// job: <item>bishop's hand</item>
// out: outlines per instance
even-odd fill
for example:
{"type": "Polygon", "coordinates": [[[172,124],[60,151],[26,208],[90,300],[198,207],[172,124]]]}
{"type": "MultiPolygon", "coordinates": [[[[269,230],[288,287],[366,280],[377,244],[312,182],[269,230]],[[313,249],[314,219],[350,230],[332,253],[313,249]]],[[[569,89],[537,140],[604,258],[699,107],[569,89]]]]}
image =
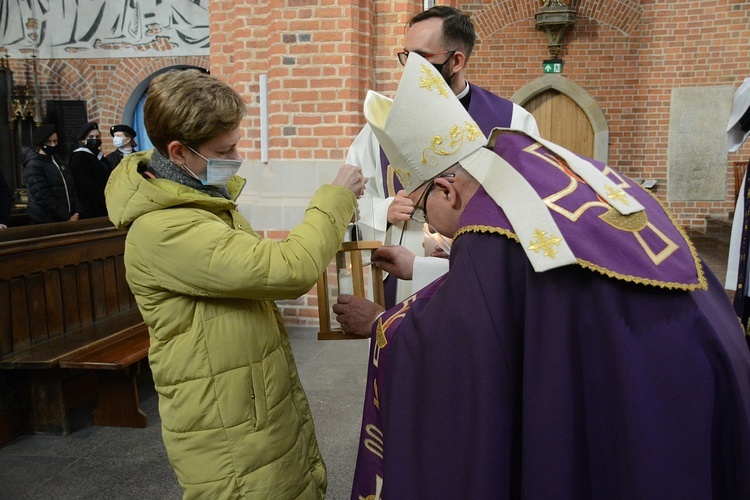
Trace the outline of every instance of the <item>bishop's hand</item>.
{"type": "Polygon", "coordinates": [[[339,295],[337,299],[337,303],[333,305],[333,312],[337,314],[336,319],[342,327],[345,333],[366,337],[370,336],[373,323],[384,311],[382,307],[375,303],[363,297],[352,295],[339,295]]]}
{"type": "Polygon", "coordinates": [[[412,280],[413,272],[415,254],[402,245],[388,245],[380,247],[373,252],[371,260],[376,266],[402,280],[412,280]]]}
{"type": "Polygon", "coordinates": [[[393,224],[409,220],[414,208],[414,203],[408,196],[405,190],[400,190],[393,199],[388,208],[387,218],[389,223],[393,224]]]}

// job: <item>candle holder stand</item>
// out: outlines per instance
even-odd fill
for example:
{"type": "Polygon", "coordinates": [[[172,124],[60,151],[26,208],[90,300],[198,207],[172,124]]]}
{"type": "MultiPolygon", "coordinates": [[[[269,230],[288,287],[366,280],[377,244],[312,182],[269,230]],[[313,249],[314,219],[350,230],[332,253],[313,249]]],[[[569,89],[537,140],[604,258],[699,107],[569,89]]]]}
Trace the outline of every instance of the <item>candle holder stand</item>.
{"type": "MultiPolygon", "coordinates": [[[[369,257],[374,250],[381,246],[380,241],[349,241],[343,242],[335,257],[337,284],[337,295],[343,292],[367,298],[365,283],[365,270],[363,263],[362,254],[366,253],[369,257]]],[[[345,333],[341,328],[333,328],[332,324],[331,303],[328,282],[328,270],[326,269],[318,280],[317,287],[319,322],[320,330],[318,334],[318,340],[356,339],[369,338],[345,333]]],[[[382,271],[377,266],[367,266],[371,270],[370,274],[373,290],[373,301],[384,307],[384,299],[382,271]]]]}

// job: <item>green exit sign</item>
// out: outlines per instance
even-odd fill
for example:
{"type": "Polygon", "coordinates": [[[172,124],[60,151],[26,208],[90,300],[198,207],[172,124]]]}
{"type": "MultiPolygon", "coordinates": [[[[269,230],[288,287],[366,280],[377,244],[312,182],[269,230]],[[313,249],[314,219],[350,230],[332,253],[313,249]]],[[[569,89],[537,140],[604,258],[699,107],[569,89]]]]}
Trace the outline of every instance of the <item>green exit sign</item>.
{"type": "Polygon", "coordinates": [[[558,59],[554,59],[552,60],[544,60],[543,65],[543,72],[546,74],[558,73],[562,73],[563,61],[558,59]]]}

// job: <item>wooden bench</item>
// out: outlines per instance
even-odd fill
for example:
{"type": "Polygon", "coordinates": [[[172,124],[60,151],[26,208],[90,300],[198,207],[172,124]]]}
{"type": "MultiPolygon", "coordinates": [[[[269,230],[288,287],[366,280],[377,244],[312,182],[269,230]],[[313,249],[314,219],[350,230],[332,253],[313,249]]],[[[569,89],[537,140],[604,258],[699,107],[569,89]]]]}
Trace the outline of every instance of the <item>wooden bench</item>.
{"type": "Polygon", "coordinates": [[[147,330],[126,282],[123,258],[126,232],[116,230],[106,218],[12,228],[0,232],[0,317],[7,318],[0,322],[0,416],[0,441],[14,437],[8,426],[30,433],[66,434],[72,432],[69,411],[98,394],[98,407],[93,416],[94,424],[145,427],[146,419],[139,406],[136,379],[141,360],[146,360],[149,342],[147,330]]]}
{"type": "Polygon", "coordinates": [[[117,332],[116,336],[108,337],[106,342],[91,344],[77,352],[60,360],[59,365],[61,369],[86,369],[99,370],[98,375],[98,406],[93,415],[94,425],[146,428],[147,422],[146,415],[140,408],[137,385],[138,362],[147,357],[150,342],[147,328],[142,321],[136,325],[117,332]]]}

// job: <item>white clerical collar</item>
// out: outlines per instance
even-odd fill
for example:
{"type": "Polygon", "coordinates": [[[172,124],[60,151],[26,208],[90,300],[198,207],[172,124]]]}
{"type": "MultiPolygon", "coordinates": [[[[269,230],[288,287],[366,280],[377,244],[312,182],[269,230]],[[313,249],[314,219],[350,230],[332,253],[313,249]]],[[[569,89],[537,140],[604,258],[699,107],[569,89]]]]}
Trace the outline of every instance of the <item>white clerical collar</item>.
{"type": "Polygon", "coordinates": [[[465,97],[469,93],[470,89],[470,85],[467,79],[466,81],[466,85],[463,91],[461,91],[458,95],[457,93],[457,98],[460,100],[465,97]]]}
{"type": "MultiPolygon", "coordinates": [[[[88,148],[84,146],[80,147],[73,151],[76,152],[80,152],[78,151],[87,152],[93,155],[94,153],[88,148]]],[[[98,151],[100,152],[96,155],[98,159],[100,159],[104,156],[102,151],[98,151]]]]}

